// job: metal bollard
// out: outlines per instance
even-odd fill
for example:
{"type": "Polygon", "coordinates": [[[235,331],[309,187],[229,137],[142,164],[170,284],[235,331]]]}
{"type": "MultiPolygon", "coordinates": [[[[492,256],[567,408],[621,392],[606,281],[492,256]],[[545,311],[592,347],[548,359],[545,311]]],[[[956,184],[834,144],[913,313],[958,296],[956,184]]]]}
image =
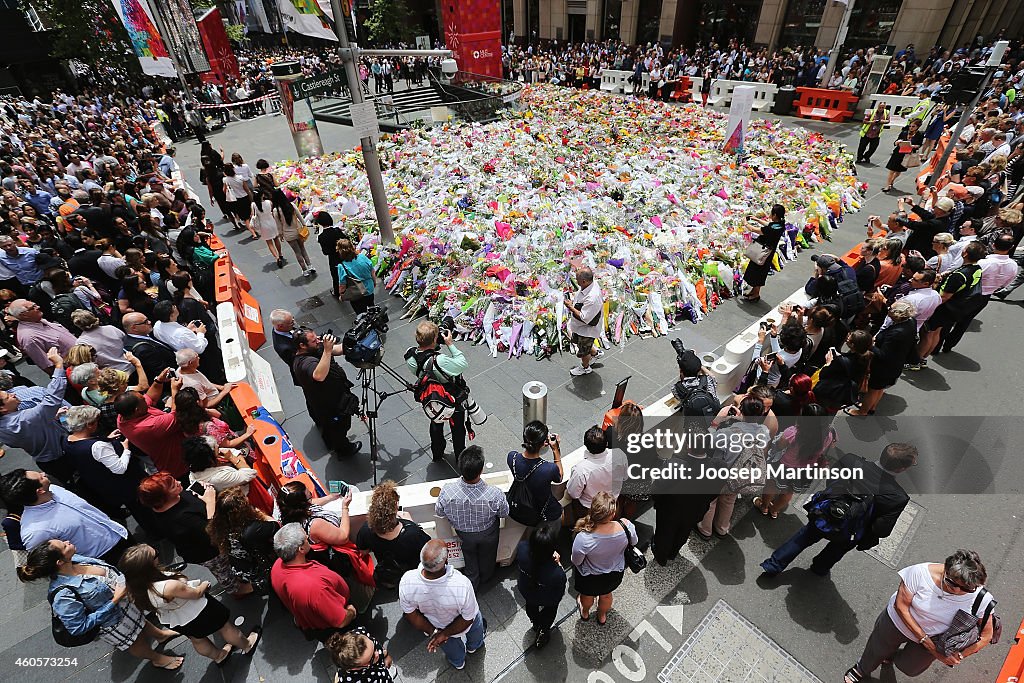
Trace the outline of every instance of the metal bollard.
{"type": "Polygon", "coordinates": [[[535,419],[547,424],[547,406],[548,388],[543,382],[537,381],[531,381],[523,385],[523,423],[524,427],[535,419]]]}

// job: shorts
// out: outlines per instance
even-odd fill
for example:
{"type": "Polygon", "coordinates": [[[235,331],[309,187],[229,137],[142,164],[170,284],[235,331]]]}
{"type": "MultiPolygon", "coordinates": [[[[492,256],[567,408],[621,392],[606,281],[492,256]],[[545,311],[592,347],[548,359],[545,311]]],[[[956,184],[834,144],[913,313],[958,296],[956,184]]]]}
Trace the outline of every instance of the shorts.
{"type": "Polygon", "coordinates": [[[577,345],[577,349],[576,356],[580,358],[587,356],[592,355],[596,338],[586,337],[573,333],[571,337],[571,342],[577,345]]]}
{"type": "Polygon", "coordinates": [[[922,327],[922,333],[925,326],[928,331],[936,331],[942,328],[949,329],[958,321],[959,317],[955,312],[944,306],[939,306],[929,319],[922,327]]]}
{"type": "Polygon", "coordinates": [[[251,218],[252,210],[252,205],[250,200],[246,197],[230,203],[231,210],[240,220],[248,220],[251,218]]]}
{"type": "Polygon", "coordinates": [[[598,597],[604,595],[610,594],[621,584],[624,574],[623,570],[604,573],[600,574],[583,575],[577,567],[574,571],[574,587],[579,594],[591,597],[598,597]]]}

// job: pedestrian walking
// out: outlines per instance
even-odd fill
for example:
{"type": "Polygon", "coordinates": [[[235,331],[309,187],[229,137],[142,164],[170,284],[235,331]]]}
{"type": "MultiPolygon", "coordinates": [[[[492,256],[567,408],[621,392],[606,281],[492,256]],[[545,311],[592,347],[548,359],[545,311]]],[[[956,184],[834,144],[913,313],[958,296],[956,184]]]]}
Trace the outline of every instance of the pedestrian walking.
{"type": "MultiPolygon", "coordinates": [[[[916,677],[928,670],[936,660],[951,668],[957,667],[967,658],[987,647],[993,641],[995,600],[985,587],[987,571],[978,554],[970,550],[959,549],[941,563],[919,563],[898,571],[901,580],[898,588],[878,617],[859,660],[844,676],[844,683],[858,683],[869,678],[880,665],[891,664],[907,676],[916,677]],[[978,639],[965,647],[957,647],[946,639],[966,627],[976,634],[978,639]],[[961,612],[969,616],[961,622],[961,612]]],[[[980,674],[968,678],[980,679],[980,674]]]]}
{"type": "Polygon", "coordinates": [[[830,481],[824,490],[816,495],[804,506],[808,511],[810,520],[760,565],[766,577],[773,577],[782,572],[802,551],[824,539],[829,542],[812,560],[810,571],[821,576],[828,576],[832,568],[850,549],[869,550],[891,534],[910,498],[893,476],[906,471],[917,463],[918,449],[909,443],[891,443],[882,450],[878,465],[853,454],[848,454],[839,459],[837,467],[860,468],[864,479],[857,481],[830,481]]]}
{"type": "Polygon", "coordinates": [[[337,273],[339,298],[350,302],[354,311],[357,315],[366,311],[374,302],[375,279],[373,263],[363,252],[356,253],[356,249],[352,242],[346,238],[338,239],[336,247],[338,255],[337,273]]]}
{"type": "Polygon", "coordinates": [[[303,276],[310,277],[316,273],[304,244],[309,232],[308,228],[304,225],[299,212],[281,189],[276,189],[271,196],[273,214],[277,220],[278,230],[282,238],[290,247],[295,255],[303,276]]]}
{"type": "Polygon", "coordinates": [[[886,167],[888,171],[887,184],[882,188],[882,192],[888,192],[892,190],[895,182],[901,174],[908,170],[906,163],[910,162],[912,167],[919,165],[916,153],[925,141],[921,130],[921,119],[912,119],[900,132],[894,144],[894,148],[886,167]]]}
{"type": "Polygon", "coordinates": [[[880,136],[889,121],[889,114],[888,105],[881,103],[864,113],[864,122],[860,130],[860,139],[857,152],[857,163],[867,164],[880,143],[880,136]]]}
{"type": "Polygon", "coordinates": [[[283,267],[286,261],[281,251],[281,240],[277,220],[273,213],[273,205],[270,199],[270,195],[260,186],[254,191],[252,208],[253,226],[255,230],[266,243],[271,254],[279,268],[283,267]]]}

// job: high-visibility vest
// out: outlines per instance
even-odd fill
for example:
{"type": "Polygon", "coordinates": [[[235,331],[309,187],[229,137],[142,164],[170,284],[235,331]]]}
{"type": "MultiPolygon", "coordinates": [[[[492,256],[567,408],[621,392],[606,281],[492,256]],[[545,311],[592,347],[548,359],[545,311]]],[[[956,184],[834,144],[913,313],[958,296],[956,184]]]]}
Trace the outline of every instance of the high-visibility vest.
{"type": "Polygon", "coordinates": [[[888,109],[883,108],[883,105],[879,105],[874,109],[870,110],[866,116],[865,121],[860,130],[860,137],[865,137],[870,127],[874,123],[881,123],[883,128],[889,121],[889,113],[888,109]],[[876,113],[880,110],[882,113],[882,117],[876,120],[876,113]]]}

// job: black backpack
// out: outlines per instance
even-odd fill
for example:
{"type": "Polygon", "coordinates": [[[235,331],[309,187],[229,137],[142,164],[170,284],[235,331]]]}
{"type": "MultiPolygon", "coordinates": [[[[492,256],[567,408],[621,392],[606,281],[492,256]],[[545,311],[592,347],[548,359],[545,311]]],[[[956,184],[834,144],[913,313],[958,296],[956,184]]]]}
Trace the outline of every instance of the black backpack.
{"type": "Polygon", "coordinates": [[[678,381],[673,389],[673,393],[680,402],[680,410],[684,416],[715,417],[721,408],[721,404],[716,395],[710,390],[707,375],[701,375],[697,387],[684,385],[684,380],[678,381]]]}
{"type": "Polygon", "coordinates": [[[544,521],[541,512],[537,509],[532,493],[526,483],[531,475],[540,467],[543,461],[539,459],[521,480],[515,473],[515,457],[513,456],[511,467],[513,478],[513,482],[506,494],[509,507],[509,517],[523,525],[529,527],[535,526],[544,521]]]}
{"type": "Polygon", "coordinates": [[[870,494],[862,494],[835,490],[830,487],[813,495],[804,507],[808,514],[809,522],[829,540],[859,540],[863,534],[874,508],[874,496],[870,494]]]}
{"type": "Polygon", "coordinates": [[[847,320],[863,310],[866,306],[866,300],[856,281],[848,279],[842,279],[837,282],[837,287],[841,312],[841,318],[847,320]]]}

